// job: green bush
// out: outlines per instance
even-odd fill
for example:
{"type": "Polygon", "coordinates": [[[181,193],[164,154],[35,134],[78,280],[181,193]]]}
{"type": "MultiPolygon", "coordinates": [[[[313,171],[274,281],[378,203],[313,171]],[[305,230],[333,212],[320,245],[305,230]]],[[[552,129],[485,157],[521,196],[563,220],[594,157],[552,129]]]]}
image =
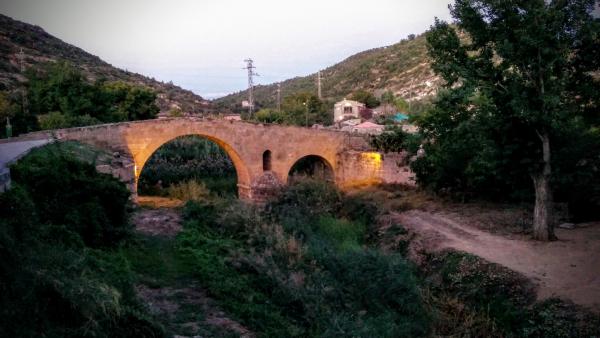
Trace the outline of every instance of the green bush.
{"type": "Polygon", "coordinates": [[[356,223],[343,219],[339,219],[329,216],[322,216],[316,223],[316,231],[319,235],[330,243],[330,245],[340,251],[355,250],[360,249],[364,239],[365,229],[365,225],[361,223],[356,223]]]}
{"type": "Polygon", "coordinates": [[[0,195],[0,319],[0,336],[5,337],[164,337],[164,330],[144,310],[137,300],[133,287],[134,278],[128,260],[117,251],[109,251],[105,247],[117,245],[129,231],[125,210],[129,193],[116,179],[96,172],[92,166],[64,153],[60,146],[54,145],[33,152],[13,167],[15,183],[12,189],[0,195]],[[101,250],[89,248],[91,246],[105,248],[101,250]]]}
{"type": "Polygon", "coordinates": [[[363,332],[364,336],[375,337],[414,337],[427,335],[429,323],[429,318],[423,307],[413,271],[406,261],[398,255],[385,255],[373,250],[364,250],[360,251],[349,251],[340,255],[331,255],[321,260],[324,267],[334,280],[334,285],[330,285],[334,291],[327,297],[327,301],[336,306],[336,313],[353,313],[349,329],[337,328],[336,322],[331,322],[336,316],[330,317],[324,313],[323,318],[328,322],[326,332],[331,332],[338,336],[357,336],[356,332],[363,332]]]}
{"type": "Polygon", "coordinates": [[[329,182],[307,178],[297,180],[285,189],[274,199],[270,201],[267,207],[273,217],[280,220],[284,219],[295,220],[299,222],[313,219],[318,216],[337,213],[341,204],[342,196],[335,186],[329,182]]]}
{"type": "Polygon", "coordinates": [[[34,151],[16,164],[11,167],[11,173],[13,180],[26,190],[35,204],[38,212],[39,220],[42,224],[60,224],[79,234],[86,244],[94,247],[105,246],[112,246],[130,233],[131,227],[128,222],[126,210],[129,197],[129,192],[123,184],[110,175],[97,173],[94,166],[79,160],[62,152],[60,144],[54,144],[34,151]]]}

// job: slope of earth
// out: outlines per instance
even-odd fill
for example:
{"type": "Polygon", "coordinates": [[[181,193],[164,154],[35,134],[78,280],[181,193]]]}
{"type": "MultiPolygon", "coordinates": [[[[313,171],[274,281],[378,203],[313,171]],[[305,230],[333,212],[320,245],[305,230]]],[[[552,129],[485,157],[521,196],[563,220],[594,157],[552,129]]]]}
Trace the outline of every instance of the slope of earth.
{"type": "Polygon", "coordinates": [[[411,244],[413,253],[438,251],[449,248],[474,254],[487,260],[504,266],[521,273],[538,285],[538,299],[556,297],[570,300],[577,304],[600,311],[600,270],[598,262],[600,255],[600,223],[579,224],[575,229],[556,229],[559,240],[550,243],[530,241],[526,235],[504,235],[483,230],[476,216],[470,217],[460,213],[443,210],[433,211],[412,210],[400,213],[394,213],[393,218],[416,235],[411,244]]]}
{"type": "MultiPolygon", "coordinates": [[[[327,100],[337,101],[359,89],[367,90],[379,95],[385,91],[392,91],[396,95],[410,101],[419,101],[434,95],[442,80],[432,72],[427,52],[425,34],[421,34],[413,39],[407,40],[388,46],[365,51],[351,56],[343,61],[321,71],[323,97],[327,100]]],[[[281,82],[282,97],[301,92],[311,92],[316,93],[316,73],[307,76],[293,78],[281,82]]],[[[254,92],[256,105],[262,107],[275,107],[277,84],[255,86],[254,92]]],[[[242,101],[248,98],[247,91],[240,91],[215,100],[216,106],[232,109],[239,109],[242,101]]]]}
{"type": "Polygon", "coordinates": [[[150,87],[157,93],[157,105],[164,114],[175,107],[186,113],[201,113],[210,111],[210,103],[192,92],[181,88],[171,83],[164,83],[151,78],[114,67],[99,58],[79,48],[69,44],[49,34],[37,26],[21,22],[0,14],[0,91],[11,91],[17,89],[25,79],[21,72],[21,60],[25,69],[38,67],[44,63],[62,60],[67,61],[81,70],[91,82],[99,78],[104,78],[109,81],[120,81],[150,87]]]}

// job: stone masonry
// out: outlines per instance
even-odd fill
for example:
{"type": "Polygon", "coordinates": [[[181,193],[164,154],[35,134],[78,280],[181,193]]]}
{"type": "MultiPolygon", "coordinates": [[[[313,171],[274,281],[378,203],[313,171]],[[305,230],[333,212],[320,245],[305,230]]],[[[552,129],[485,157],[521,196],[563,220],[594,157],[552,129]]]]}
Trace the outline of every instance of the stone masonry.
{"type": "Polygon", "coordinates": [[[216,143],[225,150],[230,157],[237,172],[239,197],[243,199],[254,200],[263,200],[270,188],[275,189],[287,183],[289,171],[298,160],[306,156],[315,155],[323,159],[333,170],[335,184],[342,189],[360,185],[367,185],[390,181],[398,181],[389,168],[396,163],[386,163],[384,156],[371,150],[364,137],[341,132],[271,124],[263,124],[207,118],[169,118],[92,126],[31,133],[9,140],[3,140],[2,143],[41,139],[66,140],[78,141],[114,154],[114,160],[109,167],[103,166],[97,167],[99,171],[110,173],[127,183],[133,194],[137,195],[137,180],[145,163],[160,146],[180,136],[187,135],[197,135],[208,139],[216,143]],[[263,152],[270,150],[270,170],[263,170],[263,152]]]}

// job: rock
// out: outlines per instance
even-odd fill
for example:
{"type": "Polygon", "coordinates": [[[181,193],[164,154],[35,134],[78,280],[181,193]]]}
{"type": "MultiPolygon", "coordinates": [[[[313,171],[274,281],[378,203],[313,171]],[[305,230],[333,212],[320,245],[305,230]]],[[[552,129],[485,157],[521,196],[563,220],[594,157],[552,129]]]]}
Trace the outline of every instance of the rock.
{"type": "Polygon", "coordinates": [[[575,227],[576,226],[572,223],[563,223],[557,226],[560,228],[565,229],[574,229],[575,227]]]}
{"type": "Polygon", "coordinates": [[[111,174],[112,173],[112,169],[110,165],[97,165],[96,168],[97,171],[101,173],[107,174],[111,174]]]}

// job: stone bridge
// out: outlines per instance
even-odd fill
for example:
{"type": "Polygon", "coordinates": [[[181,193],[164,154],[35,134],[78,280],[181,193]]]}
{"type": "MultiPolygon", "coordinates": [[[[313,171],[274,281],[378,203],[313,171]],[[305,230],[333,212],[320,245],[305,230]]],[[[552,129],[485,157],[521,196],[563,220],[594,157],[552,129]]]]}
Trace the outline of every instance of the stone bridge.
{"type": "Polygon", "coordinates": [[[391,181],[409,181],[408,174],[397,166],[398,158],[393,156],[384,160],[382,155],[371,150],[364,137],[336,131],[269,124],[263,124],[212,118],[170,118],[98,125],[94,126],[29,133],[0,143],[0,149],[16,142],[28,142],[40,140],[61,141],[71,140],[78,141],[109,152],[115,156],[111,165],[97,166],[99,171],[111,173],[126,183],[135,197],[137,193],[137,180],[146,162],[160,146],[178,137],[186,135],[197,135],[215,142],[229,155],[235,167],[237,175],[239,198],[251,200],[263,200],[273,188],[286,184],[291,168],[300,160],[308,156],[320,159],[331,169],[333,182],[342,189],[357,186],[362,186],[391,181]]]}

